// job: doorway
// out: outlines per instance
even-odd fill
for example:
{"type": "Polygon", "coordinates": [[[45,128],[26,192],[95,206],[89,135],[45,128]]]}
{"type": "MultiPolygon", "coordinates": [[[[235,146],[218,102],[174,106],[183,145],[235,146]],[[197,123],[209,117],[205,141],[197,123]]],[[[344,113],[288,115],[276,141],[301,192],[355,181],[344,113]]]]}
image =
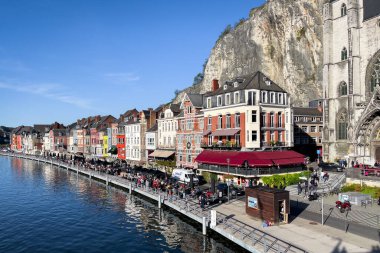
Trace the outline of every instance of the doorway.
{"type": "Polygon", "coordinates": [[[286,211],[287,210],[286,205],[286,200],[279,200],[278,203],[278,208],[279,208],[278,210],[279,216],[278,218],[279,224],[288,223],[288,215],[286,211]]]}

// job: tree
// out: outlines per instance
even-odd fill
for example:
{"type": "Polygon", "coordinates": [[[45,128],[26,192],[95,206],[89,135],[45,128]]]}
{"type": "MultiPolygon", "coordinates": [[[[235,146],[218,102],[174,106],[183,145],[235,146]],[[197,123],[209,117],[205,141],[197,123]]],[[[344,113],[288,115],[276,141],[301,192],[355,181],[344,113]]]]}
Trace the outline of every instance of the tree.
{"type": "Polygon", "coordinates": [[[204,77],[204,74],[202,73],[198,73],[194,78],[193,83],[192,85],[194,86],[200,83],[200,81],[201,83],[204,77]]]}

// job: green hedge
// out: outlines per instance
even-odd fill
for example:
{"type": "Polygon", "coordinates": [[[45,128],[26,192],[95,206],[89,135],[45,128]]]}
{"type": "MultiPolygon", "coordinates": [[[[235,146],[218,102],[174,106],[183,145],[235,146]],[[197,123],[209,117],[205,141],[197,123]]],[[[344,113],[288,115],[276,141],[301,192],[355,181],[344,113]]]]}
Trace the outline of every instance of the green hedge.
{"type": "Polygon", "coordinates": [[[275,187],[280,189],[284,188],[288,186],[297,184],[300,180],[299,178],[302,177],[310,177],[311,173],[310,171],[304,171],[300,173],[287,174],[283,175],[274,175],[266,177],[262,177],[261,179],[263,182],[265,184],[272,188],[275,187]]]}
{"type": "Polygon", "coordinates": [[[362,186],[359,184],[347,184],[342,187],[341,192],[360,192],[364,194],[368,194],[372,196],[372,198],[379,198],[380,196],[380,188],[378,187],[374,187],[368,186],[364,184],[362,186]]]}

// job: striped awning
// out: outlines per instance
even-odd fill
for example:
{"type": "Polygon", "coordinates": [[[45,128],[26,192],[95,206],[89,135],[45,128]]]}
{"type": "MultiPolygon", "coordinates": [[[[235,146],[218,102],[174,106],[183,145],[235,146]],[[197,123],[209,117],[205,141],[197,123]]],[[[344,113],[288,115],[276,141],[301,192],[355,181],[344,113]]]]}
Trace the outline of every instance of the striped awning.
{"type": "Polygon", "coordinates": [[[175,153],[174,151],[166,150],[155,150],[153,153],[149,154],[149,158],[150,157],[167,158],[174,154],[175,153]]]}
{"type": "Polygon", "coordinates": [[[233,136],[239,132],[241,130],[239,129],[219,129],[221,130],[217,130],[213,132],[212,132],[211,136],[233,136]]]}

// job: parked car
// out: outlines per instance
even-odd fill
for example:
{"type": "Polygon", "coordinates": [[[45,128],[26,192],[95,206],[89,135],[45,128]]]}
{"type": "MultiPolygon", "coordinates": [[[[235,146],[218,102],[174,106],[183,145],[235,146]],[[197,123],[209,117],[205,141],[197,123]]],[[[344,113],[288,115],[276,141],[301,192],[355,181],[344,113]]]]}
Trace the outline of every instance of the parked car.
{"type": "Polygon", "coordinates": [[[338,164],[332,163],[321,163],[317,165],[321,168],[323,169],[321,170],[328,171],[334,171],[341,172],[343,171],[343,167],[339,166],[338,164]]]}
{"type": "MultiPolygon", "coordinates": [[[[241,196],[245,195],[245,191],[241,188],[235,185],[230,185],[230,195],[237,196],[241,196]]],[[[228,192],[228,187],[226,183],[219,183],[217,186],[218,191],[224,192],[222,193],[224,194],[222,195],[227,196],[228,192]]]]}

